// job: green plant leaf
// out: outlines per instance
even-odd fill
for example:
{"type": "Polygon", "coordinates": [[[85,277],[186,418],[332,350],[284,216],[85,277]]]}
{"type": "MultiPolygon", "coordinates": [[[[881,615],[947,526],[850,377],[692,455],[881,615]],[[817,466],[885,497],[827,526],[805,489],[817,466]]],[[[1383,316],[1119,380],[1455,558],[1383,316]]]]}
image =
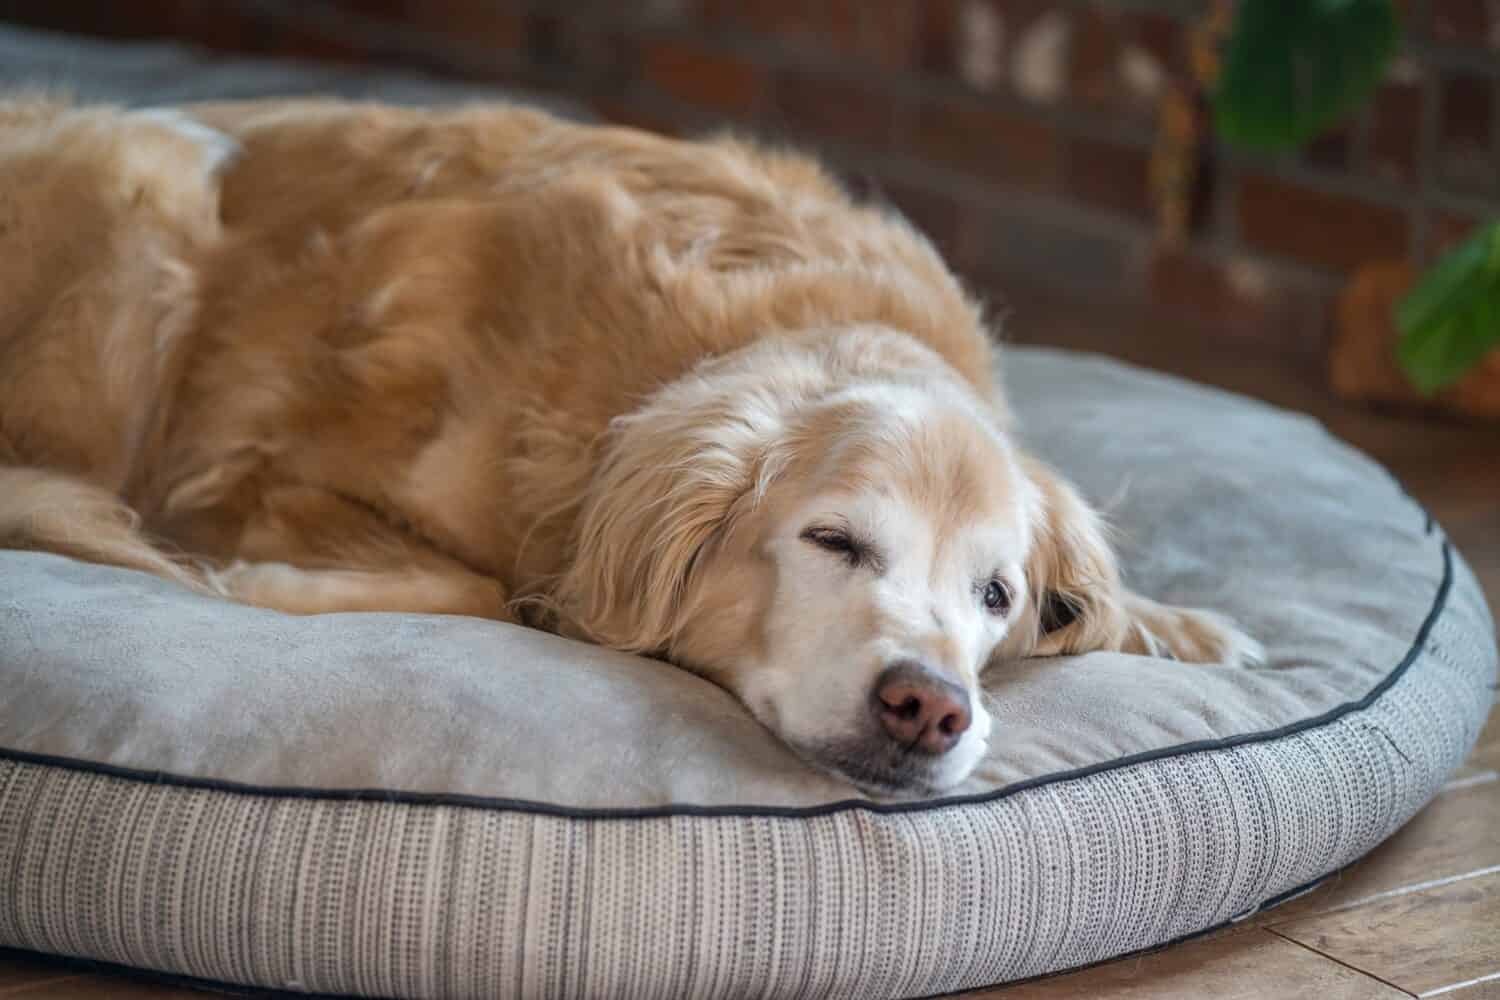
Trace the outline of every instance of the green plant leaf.
{"type": "Polygon", "coordinates": [[[1424,274],[1414,289],[1397,305],[1395,319],[1401,335],[1397,350],[1398,362],[1419,391],[1428,395],[1458,380],[1500,343],[1500,220],[1484,226],[1460,246],[1446,254],[1424,274]]]}
{"type": "Polygon", "coordinates": [[[1398,304],[1397,325],[1404,332],[1428,325],[1454,306],[1475,287],[1475,281],[1481,281],[1486,271],[1488,237],[1481,231],[1443,256],[1424,273],[1419,282],[1398,304]]]}
{"type": "Polygon", "coordinates": [[[1397,42],[1399,28],[1393,0],[1240,0],[1214,99],[1215,124],[1219,134],[1232,143],[1269,150],[1285,150],[1305,143],[1361,102],[1379,83],[1397,42]]]}

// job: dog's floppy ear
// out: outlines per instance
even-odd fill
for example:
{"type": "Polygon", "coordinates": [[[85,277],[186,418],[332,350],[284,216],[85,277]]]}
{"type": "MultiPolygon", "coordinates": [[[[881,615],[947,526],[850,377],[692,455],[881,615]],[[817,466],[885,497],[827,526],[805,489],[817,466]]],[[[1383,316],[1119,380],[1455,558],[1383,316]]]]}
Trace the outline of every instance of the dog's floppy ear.
{"type": "Polygon", "coordinates": [[[1025,568],[1029,599],[1022,620],[1017,623],[1005,651],[1011,655],[1064,655],[1098,649],[1120,649],[1129,645],[1130,622],[1124,606],[1125,593],[1103,519],[1070,485],[1046,465],[1024,456],[1021,464],[1036,491],[1033,537],[1025,568]]]}
{"type": "Polygon", "coordinates": [[[1131,592],[1124,585],[1102,519],[1070,485],[1045,465],[1023,456],[1022,465],[1036,492],[1032,548],[1026,563],[1028,607],[999,651],[1002,657],[1063,655],[1105,650],[1207,663],[1241,663],[1258,661],[1262,656],[1259,644],[1224,617],[1213,612],[1165,605],[1131,592]]]}
{"type": "Polygon", "coordinates": [[[708,548],[724,539],[741,514],[752,508],[770,478],[768,450],[781,424],[774,408],[746,406],[731,386],[691,376],[661,392],[638,412],[616,420],[602,443],[603,454],[583,501],[574,551],[552,601],[560,632],[616,649],[651,654],[670,654],[683,629],[697,571],[702,570],[708,548]]]}

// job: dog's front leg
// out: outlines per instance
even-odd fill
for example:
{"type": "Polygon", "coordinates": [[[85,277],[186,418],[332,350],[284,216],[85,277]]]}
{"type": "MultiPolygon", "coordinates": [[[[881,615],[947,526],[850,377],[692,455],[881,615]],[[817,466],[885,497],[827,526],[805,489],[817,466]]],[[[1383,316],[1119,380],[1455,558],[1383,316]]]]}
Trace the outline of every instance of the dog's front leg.
{"type": "Polygon", "coordinates": [[[359,611],[455,614],[512,621],[503,590],[497,582],[465,571],[446,573],[422,569],[308,569],[277,562],[237,563],[211,574],[216,587],[226,595],[242,602],[295,614],[312,614],[359,611]]]}
{"type": "Polygon", "coordinates": [[[466,566],[363,505],[320,488],[301,484],[268,488],[244,528],[235,563],[212,574],[213,583],[224,595],[251,604],[298,614],[363,611],[459,614],[516,622],[503,583],[466,566]]]}

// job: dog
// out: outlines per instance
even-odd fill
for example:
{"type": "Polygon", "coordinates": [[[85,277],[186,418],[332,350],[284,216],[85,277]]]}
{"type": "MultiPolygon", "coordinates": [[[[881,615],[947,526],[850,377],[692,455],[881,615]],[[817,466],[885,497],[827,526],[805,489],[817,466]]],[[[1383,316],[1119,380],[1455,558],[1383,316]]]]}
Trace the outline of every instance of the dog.
{"type": "Polygon", "coordinates": [[[293,614],[374,610],[486,616],[667,660],[723,686],[804,759],[877,795],[929,795],[961,783],[985,752],[993,728],[978,687],[987,663],[1110,649],[1204,663],[1243,664],[1259,656],[1255,642],[1217,613],[1164,606],[1125,588],[1100,515],[1057,473],[1019,449],[993,373],[995,341],[982,312],[922,234],[886,207],[856,202],[812,159],[727,138],[683,142],[624,128],[581,125],[504,104],[431,111],[317,100],[229,103],[140,111],[13,96],[0,109],[0,543],[153,573],[199,591],[293,614]]]}

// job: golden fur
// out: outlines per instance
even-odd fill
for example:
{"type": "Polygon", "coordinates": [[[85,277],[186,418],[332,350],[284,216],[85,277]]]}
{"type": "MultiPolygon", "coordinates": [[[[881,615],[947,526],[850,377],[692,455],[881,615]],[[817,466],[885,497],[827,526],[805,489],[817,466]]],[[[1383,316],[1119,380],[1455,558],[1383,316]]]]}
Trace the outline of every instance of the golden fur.
{"type": "MultiPolygon", "coordinates": [[[[206,105],[178,113],[140,113],[19,98],[0,105],[0,543],[154,572],[205,591],[291,612],[379,609],[461,613],[524,621],[622,649],[664,655],[735,687],[727,662],[776,638],[765,532],[774,511],[790,511],[813,479],[834,490],[894,491],[933,519],[940,541],[979,519],[1006,520],[1025,549],[1020,613],[1001,647],[1010,655],[1116,649],[1231,661],[1253,651],[1247,639],[1213,616],[1164,608],[1125,591],[1098,518],[1064,481],[1029,458],[1012,467],[984,318],[927,242],[893,213],[855,203],[810,160],[726,140],[688,144],[625,129],[582,126],[502,105],[438,113],[317,101],[206,105]],[[899,447],[869,392],[962,400],[961,410],[927,420],[899,447]],[[834,445],[845,460],[836,473],[823,468],[834,445]]],[[[940,632],[912,641],[936,661],[954,661],[958,640],[940,632]]]]}

